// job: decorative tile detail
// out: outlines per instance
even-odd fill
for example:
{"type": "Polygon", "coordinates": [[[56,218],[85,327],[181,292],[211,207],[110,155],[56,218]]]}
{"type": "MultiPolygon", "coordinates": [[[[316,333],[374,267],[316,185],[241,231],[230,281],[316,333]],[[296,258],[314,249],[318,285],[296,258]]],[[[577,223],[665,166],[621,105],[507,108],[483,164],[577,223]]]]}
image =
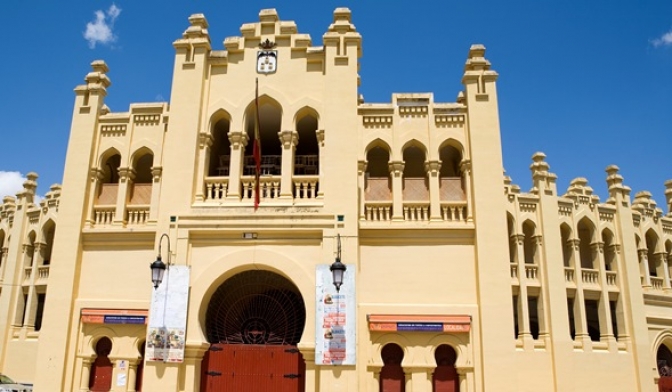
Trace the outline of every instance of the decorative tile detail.
{"type": "Polygon", "coordinates": [[[134,123],[137,125],[158,125],[160,121],[161,115],[159,114],[155,114],[151,115],[134,115],[134,123]]]}
{"type": "Polygon", "coordinates": [[[127,128],[127,124],[120,124],[118,125],[102,125],[101,128],[101,132],[103,136],[123,136],[126,132],[127,128]]]}
{"type": "Polygon", "coordinates": [[[366,127],[375,127],[373,128],[389,127],[393,124],[393,117],[390,115],[372,115],[370,116],[363,116],[363,125],[366,127]]]}

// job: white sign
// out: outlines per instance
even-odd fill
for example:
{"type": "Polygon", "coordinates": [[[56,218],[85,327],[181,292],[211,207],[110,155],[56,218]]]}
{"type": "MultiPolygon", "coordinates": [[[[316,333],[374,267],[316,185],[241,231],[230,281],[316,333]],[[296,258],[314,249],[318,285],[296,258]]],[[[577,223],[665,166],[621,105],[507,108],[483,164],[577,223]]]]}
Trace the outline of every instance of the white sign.
{"type": "Polygon", "coordinates": [[[316,338],[315,361],[316,365],[355,365],[356,359],[356,319],[355,311],[356,307],[355,290],[355,266],[349,266],[344,274],[343,283],[338,294],[332,281],[332,274],[328,265],[317,265],[316,270],[316,338]]]}
{"type": "Polygon", "coordinates": [[[149,317],[149,323],[146,344],[146,361],[158,361],[179,363],[183,362],[185,344],[190,268],[186,266],[170,266],[166,271],[164,281],[153,293],[149,317]]]}

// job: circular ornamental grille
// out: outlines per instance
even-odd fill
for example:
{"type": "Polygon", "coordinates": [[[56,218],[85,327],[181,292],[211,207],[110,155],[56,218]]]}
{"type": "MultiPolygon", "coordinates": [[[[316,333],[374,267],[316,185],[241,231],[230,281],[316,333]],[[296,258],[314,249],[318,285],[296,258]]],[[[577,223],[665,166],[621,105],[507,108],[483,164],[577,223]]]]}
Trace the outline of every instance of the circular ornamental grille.
{"type": "Polygon", "coordinates": [[[206,316],[206,331],[209,343],[247,344],[294,345],[299,342],[305,325],[305,307],[304,302],[296,286],[285,278],[272,272],[255,270],[243,272],[232,277],[223,283],[216,291],[210,301],[206,316]]]}

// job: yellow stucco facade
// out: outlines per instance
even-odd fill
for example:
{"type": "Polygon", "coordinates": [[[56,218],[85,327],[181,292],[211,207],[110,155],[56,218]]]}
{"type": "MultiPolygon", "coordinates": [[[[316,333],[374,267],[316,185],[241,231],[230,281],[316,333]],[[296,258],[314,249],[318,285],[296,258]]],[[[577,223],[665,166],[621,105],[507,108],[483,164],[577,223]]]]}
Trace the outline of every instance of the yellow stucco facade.
{"type": "Polygon", "coordinates": [[[225,50],[212,50],[204,15],[192,15],[184,35],[174,42],[175,58],[170,103],[133,103],[127,112],[111,112],[104,102],[110,82],[106,63],[96,60],[76,94],[62,187],[54,186],[38,204],[35,199],[37,175],[30,173],[22,191],[0,205],[0,372],[34,385],[36,391],[88,391],[101,338],[111,340],[112,391],[169,391],[201,391],[202,359],[213,343],[209,331],[209,307],[223,284],[244,271],[269,271],[292,283],[305,305],[305,323],[297,347],[306,363],[301,379],[306,391],[377,391],[385,376],[383,348],[394,343],[402,349],[403,386],[407,392],[432,391],[438,346],[448,345],[453,351],[459,391],[658,391],[659,372],[672,346],[672,289],[669,265],[672,261],[672,180],[665,183],[667,216],[646,191],[633,196],[615,165],[607,168],[608,195],[601,201],[583,178],[574,179],[566,193],[556,189],[556,178],[541,152],[532,157],[533,188],[525,193],[503,174],[496,82],[497,77],[480,44],[469,49],[457,102],[435,103],[431,93],[394,94],[388,103],[367,103],[358,94],[358,63],[362,43],[348,9],[339,8],[319,47],[291,21],[280,21],[276,10],[261,10],[258,22],[241,25],[241,36],[224,39],[225,50]],[[156,258],[162,234],[168,234],[171,264],[190,268],[184,359],[183,363],[144,362],[146,324],[94,322],[87,312],[148,314],[153,296],[148,264],[156,258]],[[356,334],[356,360],[353,365],[316,365],[316,266],[332,264],[340,241],[342,260],[354,274],[356,318],[348,325],[356,334]],[[258,113],[262,155],[259,208],[254,210],[255,164],[251,160],[255,118],[255,78],[258,82],[258,113]],[[469,319],[466,327],[444,321],[443,331],[435,331],[436,320],[469,319]],[[419,325],[404,331],[401,325],[409,319],[419,325]],[[389,322],[377,330],[376,315],[389,322]]]}

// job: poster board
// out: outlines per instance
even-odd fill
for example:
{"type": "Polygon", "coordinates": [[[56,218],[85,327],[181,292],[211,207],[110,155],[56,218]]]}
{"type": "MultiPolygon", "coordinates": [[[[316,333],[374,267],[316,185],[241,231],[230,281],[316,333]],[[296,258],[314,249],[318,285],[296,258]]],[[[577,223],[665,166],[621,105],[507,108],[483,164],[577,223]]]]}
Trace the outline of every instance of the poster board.
{"type": "Polygon", "coordinates": [[[356,365],[356,329],[355,266],[349,266],[344,274],[342,286],[338,294],[332,281],[332,274],[328,265],[317,265],[316,270],[316,338],[315,361],[316,365],[356,365]]]}
{"type": "Polygon", "coordinates": [[[190,266],[171,266],[166,271],[164,280],[158,288],[153,291],[149,317],[149,324],[147,332],[145,356],[147,361],[158,361],[176,363],[183,363],[184,357],[190,273],[190,266]]]}

